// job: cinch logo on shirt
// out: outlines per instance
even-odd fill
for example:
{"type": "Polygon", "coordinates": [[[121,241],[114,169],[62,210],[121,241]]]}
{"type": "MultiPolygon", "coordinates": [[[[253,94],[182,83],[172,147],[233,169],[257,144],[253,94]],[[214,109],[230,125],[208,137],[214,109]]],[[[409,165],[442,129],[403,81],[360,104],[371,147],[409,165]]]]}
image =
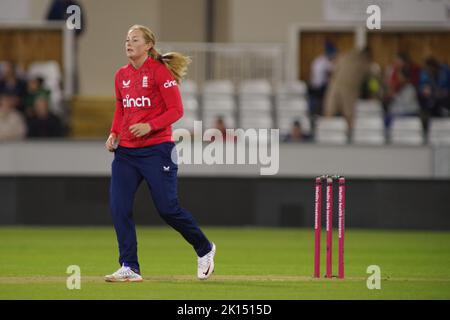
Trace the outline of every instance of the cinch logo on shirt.
{"type": "Polygon", "coordinates": [[[177,86],[177,84],[175,80],[169,81],[171,80],[167,80],[164,84],[164,88],[169,88],[173,86],[177,86]]]}
{"type": "Polygon", "coordinates": [[[122,99],[123,103],[123,107],[149,107],[151,106],[151,102],[150,98],[144,96],[136,98],[129,98],[129,95],[126,95],[125,99],[122,99]]]}

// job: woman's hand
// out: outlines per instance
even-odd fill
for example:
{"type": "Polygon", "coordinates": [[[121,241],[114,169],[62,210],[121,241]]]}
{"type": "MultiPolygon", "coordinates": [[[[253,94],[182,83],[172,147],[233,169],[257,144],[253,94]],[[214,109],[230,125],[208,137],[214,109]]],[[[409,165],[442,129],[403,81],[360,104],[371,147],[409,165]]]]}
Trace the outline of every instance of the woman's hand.
{"type": "Polygon", "coordinates": [[[118,139],[116,135],[117,134],[111,133],[108,138],[105,144],[106,149],[111,152],[113,152],[115,148],[115,146],[118,142],[118,139]]]}
{"type": "Polygon", "coordinates": [[[151,131],[151,126],[147,123],[136,123],[138,124],[131,125],[129,128],[130,132],[136,137],[141,137],[147,134],[151,131]]]}

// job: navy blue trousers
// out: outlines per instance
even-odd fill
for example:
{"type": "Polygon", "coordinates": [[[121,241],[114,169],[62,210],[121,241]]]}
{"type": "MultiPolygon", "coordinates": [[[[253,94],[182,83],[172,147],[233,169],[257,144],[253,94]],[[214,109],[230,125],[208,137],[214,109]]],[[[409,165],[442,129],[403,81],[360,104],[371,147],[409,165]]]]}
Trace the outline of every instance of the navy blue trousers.
{"type": "Polygon", "coordinates": [[[192,245],[198,256],[203,256],[211,250],[211,244],[198,226],[191,213],[179,206],[177,191],[177,177],[178,165],[172,162],[171,155],[172,150],[176,145],[172,142],[140,148],[127,148],[119,146],[115,151],[115,155],[112,165],[112,173],[110,189],[110,207],[119,247],[119,264],[124,263],[134,270],[139,271],[135,225],[133,218],[133,206],[135,194],[141,182],[145,180],[150,190],[154,204],[162,218],[172,227],[176,230],[192,245]]]}

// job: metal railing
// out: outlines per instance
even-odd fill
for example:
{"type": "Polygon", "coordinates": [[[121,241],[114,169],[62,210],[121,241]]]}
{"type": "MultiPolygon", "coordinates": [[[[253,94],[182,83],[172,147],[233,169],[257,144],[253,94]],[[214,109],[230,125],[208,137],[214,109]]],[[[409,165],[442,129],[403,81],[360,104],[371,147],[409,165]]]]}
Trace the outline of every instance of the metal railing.
{"type": "Polygon", "coordinates": [[[266,79],[274,85],[280,82],[284,79],[284,69],[285,47],[281,44],[250,44],[218,43],[157,43],[157,47],[162,53],[173,51],[180,52],[187,56],[191,57],[192,61],[186,78],[195,81],[198,85],[202,86],[205,81],[212,80],[230,80],[237,86],[241,80],[260,79],[266,79]]]}

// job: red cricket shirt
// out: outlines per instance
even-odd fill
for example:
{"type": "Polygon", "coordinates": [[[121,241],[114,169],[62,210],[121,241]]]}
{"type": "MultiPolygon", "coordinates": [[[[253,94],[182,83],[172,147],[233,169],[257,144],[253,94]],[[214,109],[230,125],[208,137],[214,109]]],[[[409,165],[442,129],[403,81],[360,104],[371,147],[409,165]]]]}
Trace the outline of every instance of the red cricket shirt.
{"type": "Polygon", "coordinates": [[[183,109],[181,97],[176,80],[164,64],[149,57],[138,70],[130,64],[122,67],[115,73],[116,108],[112,124],[111,133],[114,133],[120,137],[119,145],[125,147],[136,148],[163,143],[164,142],[173,141],[171,125],[183,116],[183,109]],[[147,134],[139,138],[135,137],[128,128],[135,123],[149,123],[151,127],[151,131],[147,134]]]}

